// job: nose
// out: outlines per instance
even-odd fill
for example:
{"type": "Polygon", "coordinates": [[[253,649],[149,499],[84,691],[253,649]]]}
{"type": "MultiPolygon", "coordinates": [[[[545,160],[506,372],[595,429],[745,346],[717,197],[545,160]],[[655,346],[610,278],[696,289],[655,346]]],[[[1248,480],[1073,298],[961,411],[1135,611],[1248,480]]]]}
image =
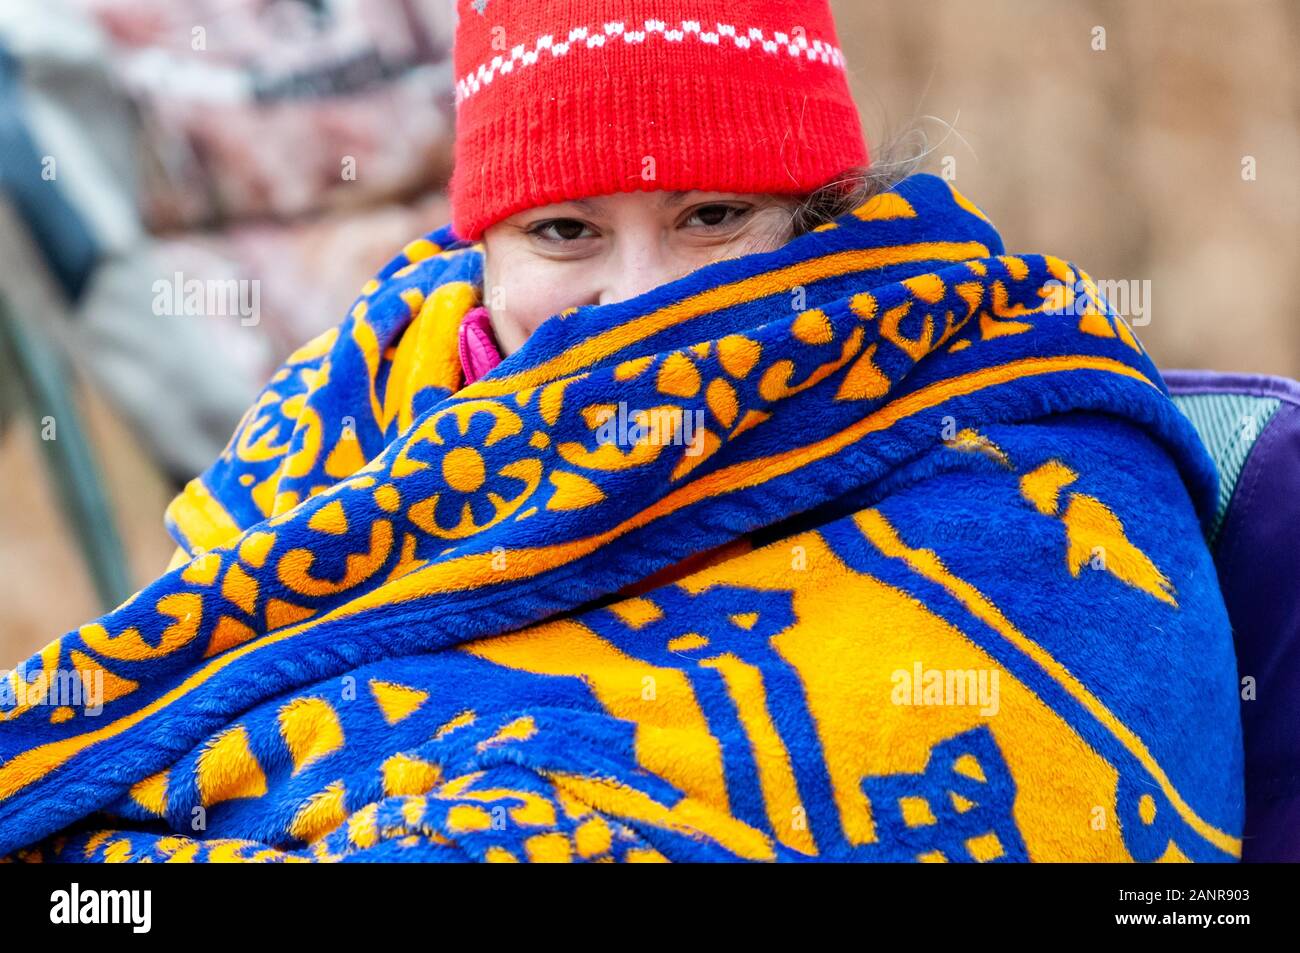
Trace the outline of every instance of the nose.
{"type": "Polygon", "coordinates": [[[600,292],[599,304],[608,304],[630,299],[679,277],[683,271],[679,263],[666,253],[656,235],[639,234],[625,236],[625,240],[621,241],[618,253],[609,258],[610,273],[600,292]]]}

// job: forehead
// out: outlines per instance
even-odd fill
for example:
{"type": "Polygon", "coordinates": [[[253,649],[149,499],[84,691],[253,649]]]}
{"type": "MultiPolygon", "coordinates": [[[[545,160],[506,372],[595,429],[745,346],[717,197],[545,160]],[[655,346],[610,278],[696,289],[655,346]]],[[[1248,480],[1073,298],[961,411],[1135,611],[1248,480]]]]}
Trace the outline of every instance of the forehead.
{"type": "Polygon", "coordinates": [[[643,209],[674,209],[693,202],[750,197],[742,193],[704,191],[696,190],[675,191],[659,190],[639,190],[573,199],[535,208],[528,211],[572,209],[592,214],[630,208],[643,209]]]}

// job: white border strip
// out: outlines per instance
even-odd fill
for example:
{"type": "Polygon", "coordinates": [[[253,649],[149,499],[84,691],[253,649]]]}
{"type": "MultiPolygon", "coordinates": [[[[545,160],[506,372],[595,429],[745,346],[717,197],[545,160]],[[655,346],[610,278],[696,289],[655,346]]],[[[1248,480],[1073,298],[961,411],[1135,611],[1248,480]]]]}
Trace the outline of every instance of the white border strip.
{"type": "Polygon", "coordinates": [[[703,31],[700,21],[680,20],[680,28],[669,29],[664,21],[647,19],[642,30],[628,30],[622,21],[603,23],[603,31],[578,26],[569,31],[566,41],[558,42],[549,34],[538,37],[530,50],[525,43],[513,47],[508,57],[499,55],[456,81],[456,101],[458,105],[491,83],[495,77],[535,64],[546,49],[556,58],[566,55],[574,46],[592,48],[605,45],[607,38],[621,37],[628,44],[643,42],[650,35],[660,35],[667,42],[683,42],[687,36],[697,37],[700,42],[718,46],[728,37],[737,49],[760,51],[769,54],[779,54],[783,49],[792,57],[806,56],[809,61],[819,61],[845,70],[845,62],[841,49],[819,39],[810,40],[801,32],[793,37],[784,32],[775,31],[769,40],[759,28],[742,29],[730,24],[716,23],[716,31],[703,31]]]}

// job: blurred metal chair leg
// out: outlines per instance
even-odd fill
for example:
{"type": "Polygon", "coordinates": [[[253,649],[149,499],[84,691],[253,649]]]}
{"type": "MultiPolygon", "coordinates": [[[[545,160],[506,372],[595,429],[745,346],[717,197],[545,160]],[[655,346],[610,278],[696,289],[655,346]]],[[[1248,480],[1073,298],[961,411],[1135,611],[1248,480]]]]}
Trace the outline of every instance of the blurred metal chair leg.
{"type": "Polygon", "coordinates": [[[17,421],[25,411],[41,435],[40,444],[66,521],[82,554],[99,597],[106,610],[117,606],[132,593],[126,558],[93,449],[89,441],[73,396],[75,387],[68,360],[57,342],[38,334],[11,313],[4,297],[0,294],[0,381],[6,382],[0,397],[11,412],[0,417],[17,421]]]}

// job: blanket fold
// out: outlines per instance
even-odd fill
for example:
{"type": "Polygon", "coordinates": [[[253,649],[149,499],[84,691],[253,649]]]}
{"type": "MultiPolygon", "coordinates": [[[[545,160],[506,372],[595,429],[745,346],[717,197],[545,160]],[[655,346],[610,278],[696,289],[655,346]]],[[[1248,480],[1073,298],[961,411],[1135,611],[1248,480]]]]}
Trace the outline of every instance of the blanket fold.
{"type": "Polygon", "coordinates": [[[625,302],[567,310],[484,377],[462,387],[458,327],[482,298],[482,249],[444,227],[411,244],[365,288],[344,323],[293,354],[247,413],[219,459],[171,504],[167,523],[185,551],[177,566],[113,612],[52,642],[0,682],[0,854],[27,861],[718,860],[1237,860],[1244,806],[1241,737],[1230,630],[1204,536],[1216,494],[1214,467],[1140,343],[1080,267],[1049,255],[1009,255],[986,216],[941,178],[919,175],[775,251],[723,260],[625,302]]]}

